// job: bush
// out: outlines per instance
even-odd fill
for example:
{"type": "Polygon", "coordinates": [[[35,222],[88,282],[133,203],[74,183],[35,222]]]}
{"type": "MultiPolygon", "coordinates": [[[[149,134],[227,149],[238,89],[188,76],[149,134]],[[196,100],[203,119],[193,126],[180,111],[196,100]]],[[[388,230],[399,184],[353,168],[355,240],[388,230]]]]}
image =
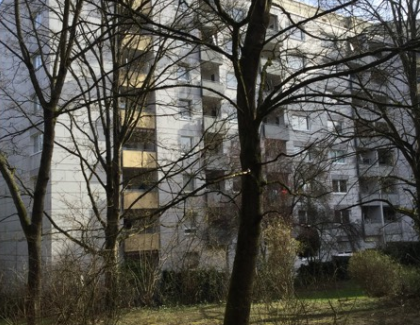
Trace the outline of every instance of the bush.
{"type": "Polygon", "coordinates": [[[400,263],[404,265],[420,267],[420,242],[392,242],[387,244],[386,248],[384,249],[384,253],[392,257],[400,263]]]}
{"type": "Polygon", "coordinates": [[[223,273],[216,270],[208,269],[210,270],[187,270],[178,272],[174,271],[163,271],[161,280],[160,293],[160,297],[161,303],[169,305],[208,303],[221,302],[219,301],[224,300],[227,286],[226,275],[223,273]]]}
{"type": "Polygon", "coordinates": [[[360,284],[362,288],[369,296],[378,297],[395,295],[401,293],[403,283],[402,282],[403,268],[394,260],[390,257],[375,250],[368,250],[356,253],[355,253],[350,260],[349,265],[349,271],[351,276],[360,284]]]}
{"type": "Polygon", "coordinates": [[[266,250],[260,258],[257,269],[257,273],[253,289],[253,297],[255,301],[271,301],[275,299],[291,298],[294,294],[294,264],[299,248],[299,244],[292,236],[290,226],[280,221],[276,221],[269,224],[264,230],[264,241],[266,245],[266,250]]]}

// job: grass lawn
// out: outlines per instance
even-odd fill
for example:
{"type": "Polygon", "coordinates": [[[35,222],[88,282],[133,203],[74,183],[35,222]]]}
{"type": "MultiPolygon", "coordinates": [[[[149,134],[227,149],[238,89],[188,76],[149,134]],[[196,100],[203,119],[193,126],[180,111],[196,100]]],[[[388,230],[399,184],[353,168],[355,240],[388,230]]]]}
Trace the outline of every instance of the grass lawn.
{"type": "MultiPolygon", "coordinates": [[[[320,290],[310,289],[297,292],[297,298],[287,301],[280,301],[254,304],[252,309],[251,324],[284,325],[329,325],[420,325],[420,311],[416,301],[397,298],[392,301],[366,297],[361,290],[350,283],[338,288],[331,288],[320,290]]],[[[156,309],[136,309],[125,312],[120,319],[120,325],[204,325],[217,325],[222,324],[223,314],[223,305],[200,305],[198,306],[169,308],[163,307],[156,309]]]]}

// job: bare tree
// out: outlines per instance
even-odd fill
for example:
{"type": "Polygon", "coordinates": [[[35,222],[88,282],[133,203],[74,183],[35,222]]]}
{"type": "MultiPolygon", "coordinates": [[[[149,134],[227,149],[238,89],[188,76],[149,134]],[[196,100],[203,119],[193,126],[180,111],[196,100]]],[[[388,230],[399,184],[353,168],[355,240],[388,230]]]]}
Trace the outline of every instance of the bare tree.
{"type": "Polygon", "coordinates": [[[78,25],[84,2],[65,1],[58,5],[59,11],[53,11],[57,21],[56,29],[52,30],[49,26],[42,24],[42,19],[52,7],[41,3],[37,4],[27,1],[2,2],[1,21],[2,36],[1,41],[2,55],[6,59],[10,70],[20,69],[18,73],[10,73],[1,88],[2,96],[5,100],[2,118],[15,130],[2,135],[2,145],[0,157],[0,168],[18,216],[27,243],[28,255],[27,301],[26,312],[28,324],[35,324],[40,314],[40,306],[42,270],[42,247],[41,247],[45,206],[45,196],[48,188],[55,137],[55,128],[59,115],[67,109],[70,97],[64,90],[69,66],[75,58],[73,51],[77,34],[78,25]],[[27,157],[29,153],[22,151],[13,145],[33,131],[36,150],[40,152],[37,172],[32,176],[35,180],[35,186],[30,191],[31,203],[24,196],[29,193],[28,177],[20,173],[22,167],[18,157],[12,156],[14,152],[27,157]],[[35,91],[30,95],[26,92],[30,87],[35,91]],[[37,109],[36,115],[32,113],[34,105],[37,109]],[[21,117],[25,117],[24,121],[15,122],[21,117]]]}

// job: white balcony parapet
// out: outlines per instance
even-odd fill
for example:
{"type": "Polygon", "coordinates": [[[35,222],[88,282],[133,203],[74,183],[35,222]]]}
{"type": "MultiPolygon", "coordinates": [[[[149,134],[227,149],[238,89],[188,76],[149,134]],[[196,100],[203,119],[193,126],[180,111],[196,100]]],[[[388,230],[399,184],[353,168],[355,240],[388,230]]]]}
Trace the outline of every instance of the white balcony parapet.
{"type": "Polygon", "coordinates": [[[158,192],[151,192],[145,193],[141,191],[126,191],[123,196],[124,196],[124,203],[123,205],[124,209],[151,209],[158,208],[159,203],[158,198],[158,192]]]}
{"type": "Polygon", "coordinates": [[[123,150],[122,156],[123,162],[123,167],[128,168],[156,168],[157,164],[156,163],[156,153],[154,152],[141,151],[127,150],[123,150]]]}
{"type": "Polygon", "coordinates": [[[128,237],[124,242],[124,251],[127,252],[150,251],[151,250],[159,250],[160,246],[160,237],[159,233],[154,233],[150,234],[135,234],[128,237]]]}

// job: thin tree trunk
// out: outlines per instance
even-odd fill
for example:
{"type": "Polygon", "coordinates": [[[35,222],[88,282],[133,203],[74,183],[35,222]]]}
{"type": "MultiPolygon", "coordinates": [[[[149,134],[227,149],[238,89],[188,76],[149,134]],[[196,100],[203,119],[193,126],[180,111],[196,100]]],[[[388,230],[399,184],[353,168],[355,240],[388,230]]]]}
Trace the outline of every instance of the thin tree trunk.
{"type": "Polygon", "coordinates": [[[28,325],[35,325],[40,316],[41,304],[41,290],[42,276],[41,233],[40,228],[34,231],[27,240],[28,254],[28,282],[26,302],[26,309],[27,321],[28,325]]]}

